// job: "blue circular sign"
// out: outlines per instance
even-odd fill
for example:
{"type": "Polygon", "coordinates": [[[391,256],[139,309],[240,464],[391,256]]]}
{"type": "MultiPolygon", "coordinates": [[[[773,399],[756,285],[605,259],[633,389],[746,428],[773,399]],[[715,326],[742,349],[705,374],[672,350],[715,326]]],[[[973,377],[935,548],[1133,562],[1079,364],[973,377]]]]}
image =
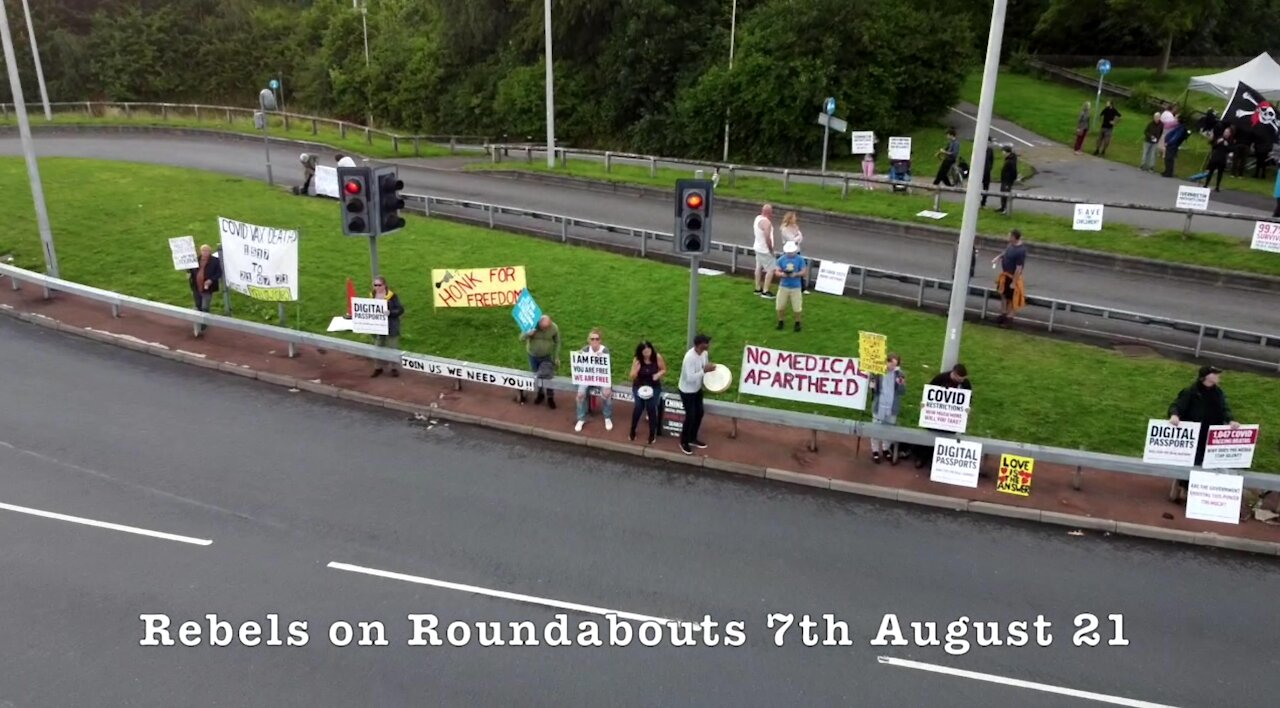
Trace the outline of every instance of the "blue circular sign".
{"type": "Polygon", "coordinates": [[[1099,73],[1104,75],[1110,72],[1112,67],[1110,61],[1106,59],[1102,59],[1098,61],[1097,68],[1099,73]]]}
{"type": "Polygon", "coordinates": [[[836,107],[836,103],[834,97],[828,97],[825,102],[824,108],[827,115],[833,115],[835,111],[836,107]]]}
{"type": "Polygon", "coordinates": [[[279,87],[279,83],[276,79],[272,79],[269,83],[269,87],[273,90],[277,90],[279,87]]]}

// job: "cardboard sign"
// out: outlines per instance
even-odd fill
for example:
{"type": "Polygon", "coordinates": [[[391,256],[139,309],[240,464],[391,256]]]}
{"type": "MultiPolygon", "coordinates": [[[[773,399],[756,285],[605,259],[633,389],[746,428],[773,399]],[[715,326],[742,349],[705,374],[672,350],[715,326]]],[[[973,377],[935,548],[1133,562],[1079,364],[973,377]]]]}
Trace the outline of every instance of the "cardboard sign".
{"type": "Polygon", "coordinates": [[[193,236],[183,236],[169,239],[169,243],[174,270],[183,271],[199,267],[199,258],[196,249],[193,236]]]}
{"type": "Polygon", "coordinates": [[[1035,460],[1033,458],[1002,454],[996,488],[1000,492],[1026,497],[1030,494],[1035,460]]]}
{"type": "Polygon", "coordinates": [[[405,370],[434,375],[528,391],[534,390],[534,378],[530,376],[515,375],[474,367],[446,366],[407,354],[401,354],[401,365],[405,370]]]}
{"type": "Polygon", "coordinates": [[[912,137],[890,137],[888,141],[888,155],[890,160],[910,160],[912,149],[912,137]]]}
{"type": "Polygon", "coordinates": [[[825,260],[820,262],[819,270],[814,288],[817,292],[843,296],[850,268],[848,264],[825,260]]]}
{"type": "Polygon", "coordinates": [[[1144,448],[1143,459],[1145,463],[1187,467],[1193,467],[1198,440],[1200,425],[1194,422],[1182,422],[1177,428],[1164,419],[1151,419],[1148,423],[1144,448]]]}
{"type": "Polygon", "coordinates": [[[522,333],[533,332],[542,316],[542,311],[526,288],[521,293],[513,307],[512,314],[522,333]]]}
{"type": "Polygon", "coordinates": [[[1204,458],[1201,467],[1208,469],[1247,469],[1251,467],[1259,433],[1259,425],[1243,425],[1233,430],[1229,425],[1209,426],[1204,458]]]}
{"type": "Polygon", "coordinates": [[[851,154],[856,155],[862,155],[874,153],[875,135],[873,131],[853,131],[851,134],[851,154]]]}
{"type": "Polygon", "coordinates": [[[1104,206],[1092,204],[1076,204],[1074,207],[1073,230],[1092,231],[1102,231],[1104,206]]]}
{"type": "MultiPolygon", "coordinates": [[[[663,432],[673,437],[679,437],[683,429],[684,411],[682,402],[678,394],[664,393],[660,402],[660,425],[663,432]]],[[[613,399],[618,402],[627,402],[636,403],[630,391],[616,391],[613,399]]]]}
{"type": "Polygon", "coordinates": [[[446,269],[432,270],[433,304],[436,308],[513,307],[527,286],[524,266],[506,266],[502,267],[467,269],[446,269]]]}
{"type": "Polygon", "coordinates": [[[1176,208],[1201,211],[1207,210],[1210,197],[1210,188],[1205,188],[1183,185],[1179,187],[1176,204],[1176,208]]]}
{"type": "Polygon", "coordinates": [[[389,326],[388,302],[384,299],[372,298],[352,298],[352,316],[351,321],[352,331],[357,334],[387,335],[389,326]]]}
{"type": "Polygon", "coordinates": [[[611,371],[610,354],[603,351],[596,353],[585,351],[573,351],[571,355],[571,370],[573,384],[579,386],[598,386],[611,389],[611,371]]]}
{"type": "Polygon", "coordinates": [[[1187,495],[1186,518],[1232,524],[1239,524],[1243,489],[1243,477],[1239,475],[1217,473],[1194,470],[1190,472],[1187,495]]]}
{"type": "Polygon", "coordinates": [[[926,385],[923,392],[918,424],[921,428],[959,433],[965,433],[970,407],[972,390],[926,385]]]}
{"type": "Polygon", "coordinates": [[[1280,223],[1259,221],[1255,223],[1251,244],[1251,249],[1275,253],[1280,253],[1280,223]]]}
{"type": "Polygon", "coordinates": [[[881,375],[887,372],[887,337],[881,334],[859,331],[859,357],[863,370],[869,373],[881,375]]]}
{"type": "Polygon", "coordinates": [[[982,443],[937,438],[935,442],[934,453],[930,477],[931,481],[972,488],[977,488],[982,451],[982,443]]]}
{"type": "Polygon", "coordinates": [[[742,395],[755,395],[860,410],[865,410],[866,406],[869,377],[860,367],[857,358],[803,354],[748,345],[744,349],[741,380],[738,388],[742,395]]]}
{"type": "Polygon", "coordinates": [[[298,300],[298,249],[299,235],[297,231],[256,225],[218,217],[219,231],[222,247],[224,277],[228,288],[257,300],[278,302],[298,300]]]}

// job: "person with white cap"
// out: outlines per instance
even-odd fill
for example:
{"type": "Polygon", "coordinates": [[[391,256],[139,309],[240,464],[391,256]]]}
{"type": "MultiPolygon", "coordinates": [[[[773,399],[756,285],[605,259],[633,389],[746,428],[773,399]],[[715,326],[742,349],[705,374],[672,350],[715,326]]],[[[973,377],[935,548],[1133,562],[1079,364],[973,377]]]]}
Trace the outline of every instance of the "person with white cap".
{"type": "Polygon", "coordinates": [[[784,254],[777,260],[775,274],[779,279],[779,284],[776,301],[777,323],[777,330],[784,329],[785,309],[790,302],[794,318],[794,331],[801,331],[803,289],[807,275],[808,265],[807,260],[800,253],[799,245],[794,241],[788,241],[784,247],[784,254]]]}

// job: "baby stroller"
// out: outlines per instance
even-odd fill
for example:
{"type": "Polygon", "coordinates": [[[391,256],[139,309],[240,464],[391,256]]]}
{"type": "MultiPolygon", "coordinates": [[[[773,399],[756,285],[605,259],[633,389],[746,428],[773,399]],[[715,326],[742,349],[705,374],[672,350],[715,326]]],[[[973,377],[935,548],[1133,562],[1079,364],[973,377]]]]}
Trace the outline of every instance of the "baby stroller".
{"type": "Polygon", "coordinates": [[[892,160],[890,163],[890,169],[888,175],[890,181],[895,183],[892,187],[894,192],[905,191],[909,191],[909,186],[912,180],[911,171],[911,160],[892,160]]]}

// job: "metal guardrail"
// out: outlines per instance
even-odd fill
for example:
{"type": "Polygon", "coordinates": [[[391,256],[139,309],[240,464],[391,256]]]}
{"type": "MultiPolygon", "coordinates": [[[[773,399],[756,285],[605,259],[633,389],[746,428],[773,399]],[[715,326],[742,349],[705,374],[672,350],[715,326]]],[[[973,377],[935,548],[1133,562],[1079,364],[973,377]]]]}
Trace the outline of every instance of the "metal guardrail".
{"type": "MultiPolygon", "coordinates": [[[[458,135],[411,135],[395,133],[341,120],[311,115],[268,110],[269,117],[279,119],[287,131],[292,124],[310,125],[312,135],[318,135],[321,125],[333,127],[344,140],[349,133],[364,136],[367,144],[372,145],[375,136],[390,141],[394,152],[399,154],[403,145],[407,155],[411,146],[413,156],[421,156],[421,144],[448,146],[451,152],[462,150],[481,151],[490,141],[489,137],[458,135]]],[[[133,113],[139,111],[160,115],[162,120],[168,120],[171,116],[190,115],[196,120],[210,119],[215,121],[221,119],[231,125],[237,117],[251,119],[261,109],[217,105],[149,102],[122,102],[81,101],[50,103],[53,112],[80,114],[96,117],[108,110],[122,111],[126,119],[131,118],[133,113]]],[[[0,116],[7,120],[14,103],[0,103],[0,116]]],[[[43,104],[27,102],[28,110],[43,110],[43,104]]]]}
{"type": "MultiPolygon", "coordinates": [[[[1082,329],[1060,322],[1058,317],[1074,314],[1122,323],[1179,332],[1195,339],[1194,347],[1171,341],[1126,336],[1132,341],[1176,348],[1199,358],[1210,352],[1217,357],[1274,369],[1280,373],[1280,334],[1258,332],[1125,310],[1099,305],[1038,296],[1027,296],[1027,306],[1047,311],[1047,328],[1050,333],[1060,330],[1096,334],[1093,330],[1082,329]],[[1258,348],[1265,354],[1274,354],[1273,358],[1255,358],[1219,351],[1209,352],[1206,347],[1216,341],[1225,341],[1258,348]]],[[[557,225],[561,242],[572,240],[595,241],[575,236],[570,229],[581,229],[608,233],[631,239],[640,257],[648,257],[652,244],[670,244],[675,242],[670,233],[509,206],[430,195],[405,193],[406,206],[419,210],[427,216],[447,216],[436,211],[441,207],[452,207],[482,213],[473,220],[496,228],[496,217],[507,216],[532,219],[557,225]]],[[[924,306],[926,291],[931,289],[950,292],[952,280],[887,270],[850,262],[852,285],[846,286],[846,294],[866,295],[868,280],[894,281],[915,287],[915,297],[908,297],[918,308],[924,306]]],[[[737,273],[740,258],[747,269],[753,266],[754,251],[744,245],[712,241],[712,253],[728,257],[730,273],[737,273]]],[[[992,287],[971,284],[968,293],[981,299],[982,306],[968,309],[986,318],[988,303],[1000,297],[992,287]]],[[[811,268],[806,290],[816,281],[817,268],[811,268]]],[[[827,260],[815,255],[810,259],[816,263],[827,260]]]]}
{"type": "MultiPolygon", "coordinates": [[[[832,181],[841,185],[841,199],[848,199],[850,184],[906,187],[914,191],[920,191],[933,195],[933,210],[940,209],[942,194],[966,195],[965,189],[919,182],[903,183],[878,176],[868,177],[859,173],[769,167],[665,157],[619,152],[555,147],[556,161],[565,166],[572,155],[603,160],[606,173],[610,171],[615,160],[647,164],[651,177],[656,177],[660,165],[683,169],[692,168],[727,171],[729,185],[733,187],[739,174],[762,175],[781,179],[784,193],[789,191],[793,177],[832,181]]],[[[1131,203],[1083,200],[1013,191],[988,190],[980,192],[989,198],[1006,199],[1010,213],[1017,201],[1072,206],[1082,203],[1098,204],[1110,209],[1185,216],[1182,234],[1189,235],[1194,217],[1223,219],[1253,223],[1260,221],[1280,223],[1268,215],[1254,215],[1223,211],[1197,210],[1131,203]]],[[[545,145],[523,145],[494,143],[484,146],[494,164],[513,151],[531,161],[534,154],[546,154],[545,145]]]]}
{"type": "MultiPolygon", "coordinates": [[[[937,434],[922,430],[735,403],[709,400],[704,408],[710,413],[737,421],[748,421],[806,430],[813,434],[811,449],[816,449],[817,432],[871,438],[914,445],[932,445],[940,438],[982,443],[984,455],[1014,454],[1076,468],[1073,484],[1079,490],[1085,468],[1176,480],[1189,478],[1188,470],[1184,468],[1147,464],[1136,458],[963,435],[937,434]]],[[[20,290],[20,283],[29,283],[44,288],[46,298],[53,292],[60,292],[107,304],[116,318],[126,309],[189,323],[197,335],[201,326],[216,327],[289,344],[291,356],[296,346],[306,345],[379,361],[399,361],[406,355],[425,362],[445,367],[462,367],[505,376],[530,377],[529,372],[390,349],[334,337],[207,313],[143,299],[55,278],[0,263],[0,275],[10,278],[13,290],[20,290]]],[[[1280,475],[1244,472],[1245,487],[1253,489],[1280,491],[1280,475]]],[[[549,387],[559,391],[577,391],[570,378],[559,377],[549,382],[549,387]]],[[[614,394],[630,394],[629,388],[613,387],[614,394]]],[[[461,387],[461,381],[453,378],[456,387],[461,387]]]]}

